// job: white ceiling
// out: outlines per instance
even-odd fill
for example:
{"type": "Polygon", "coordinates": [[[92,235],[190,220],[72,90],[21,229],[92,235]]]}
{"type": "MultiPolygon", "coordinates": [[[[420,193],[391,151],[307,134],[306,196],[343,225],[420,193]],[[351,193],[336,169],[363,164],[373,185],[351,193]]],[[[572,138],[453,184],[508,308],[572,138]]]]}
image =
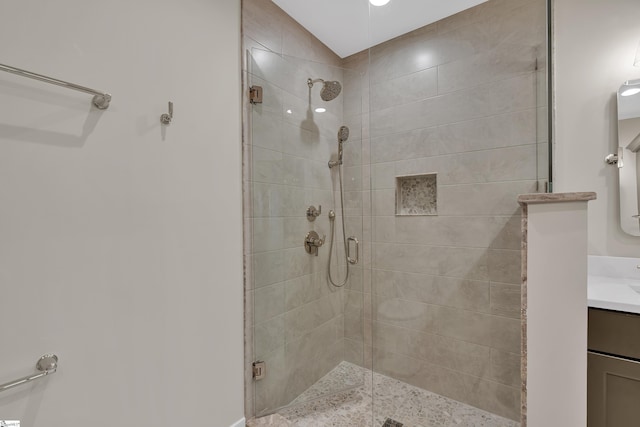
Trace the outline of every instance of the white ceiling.
{"type": "Polygon", "coordinates": [[[488,0],[392,0],[385,6],[370,6],[368,0],[271,0],[342,58],[343,58],[461,11],[482,3],[488,0]]]}

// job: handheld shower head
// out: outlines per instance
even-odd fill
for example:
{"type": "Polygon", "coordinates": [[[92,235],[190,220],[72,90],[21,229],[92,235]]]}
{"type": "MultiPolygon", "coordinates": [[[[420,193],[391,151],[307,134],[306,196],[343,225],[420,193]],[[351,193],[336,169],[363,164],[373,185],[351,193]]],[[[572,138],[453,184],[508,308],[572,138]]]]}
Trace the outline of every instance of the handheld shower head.
{"type": "Polygon", "coordinates": [[[331,160],[328,164],[330,169],[336,166],[342,165],[343,161],[343,143],[347,141],[349,137],[350,129],[346,126],[341,126],[337,134],[338,144],[338,160],[331,160]]]}
{"type": "Polygon", "coordinates": [[[346,126],[341,126],[337,134],[339,143],[342,143],[347,141],[349,137],[350,131],[348,127],[346,126]]]}
{"type": "Polygon", "coordinates": [[[323,86],[320,92],[321,100],[328,101],[332,101],[341,93],[342,87],[339,81],[326,81],[322,79],[318,79],[312,80],[310,77],[307,82],[309,88],[312,88],[314,84],[318,82],[322,82],[323,86]]]}

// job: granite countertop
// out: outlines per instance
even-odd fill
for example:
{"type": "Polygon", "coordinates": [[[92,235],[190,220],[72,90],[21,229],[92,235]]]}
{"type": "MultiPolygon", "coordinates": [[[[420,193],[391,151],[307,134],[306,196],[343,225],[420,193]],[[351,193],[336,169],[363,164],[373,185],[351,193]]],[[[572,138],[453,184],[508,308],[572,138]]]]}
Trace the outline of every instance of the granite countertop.
{"type": "Polygon", "coordinates": [[[587,201],[596,199],[596,192],[573,192],[571,193],[541,193],[523,194],[518,196],[518,203],[523,204],[551,203],[562,202],[587,201]]]}

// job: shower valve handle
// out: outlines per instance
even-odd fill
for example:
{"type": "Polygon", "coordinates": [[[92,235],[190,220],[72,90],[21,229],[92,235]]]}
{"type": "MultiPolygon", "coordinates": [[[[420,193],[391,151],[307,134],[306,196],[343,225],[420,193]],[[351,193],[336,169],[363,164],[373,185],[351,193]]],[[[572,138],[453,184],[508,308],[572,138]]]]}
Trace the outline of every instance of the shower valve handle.
{"type": "Polygon", "coordinates": [[[321,239],[316,231],[311,231],[306,235],[304,245],[306,252],[313,255],[318,256],[318,248],[322,246],[325,242],[326,234],[321,239]]]}
{"type": "Polygon", "coordinates": [[[313,222],[317,217],[321,215],[322,209],[320,204],[317,210],[315,206],[311,206],[307,209],[306,214],[308,221],[313,222]]]}

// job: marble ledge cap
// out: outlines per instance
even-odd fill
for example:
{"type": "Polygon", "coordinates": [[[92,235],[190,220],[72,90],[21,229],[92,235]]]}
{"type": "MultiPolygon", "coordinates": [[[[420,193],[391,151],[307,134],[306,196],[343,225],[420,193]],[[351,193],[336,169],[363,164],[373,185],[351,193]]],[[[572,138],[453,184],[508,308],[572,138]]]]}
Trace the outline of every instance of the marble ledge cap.
{"type": "Polygon", "coordinates": [[[595,192],[571,192],[567,193],[541,193],[523,194],[518,196],[518,203],[522,205],[532,204],[565,202],[586,201],[594,200],[598,197],[595,192]]]}

